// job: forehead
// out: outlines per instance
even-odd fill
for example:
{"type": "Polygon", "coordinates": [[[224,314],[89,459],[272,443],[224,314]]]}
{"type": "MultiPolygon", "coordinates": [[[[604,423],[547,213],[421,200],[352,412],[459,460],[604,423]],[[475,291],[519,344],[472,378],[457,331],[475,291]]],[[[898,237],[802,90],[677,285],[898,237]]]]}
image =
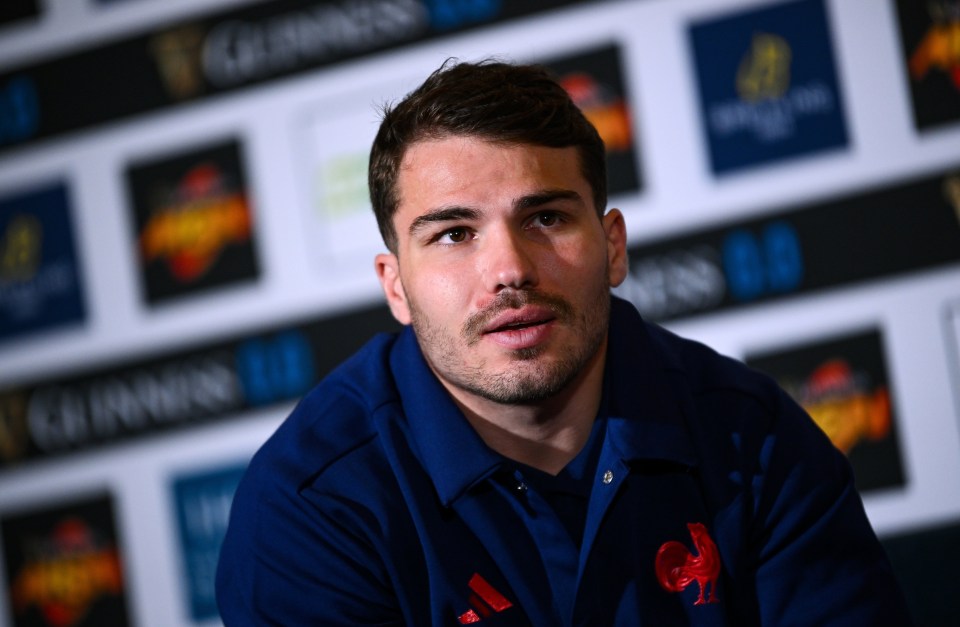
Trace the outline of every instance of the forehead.
{"type": "Polygon", "coordinates": [[[399,204],[397,212],[425,210],[450,203],[472,203],[479,208],[492,207],[540,189],[569,189],[578,193],[586,201],[591,200],[590,187],[581,171],[579,153],[575,147],[554,148],[525,144],[494,142],[471,136],[453,136],[437,139],[421,140],[411,145],[404,154],[398,174],[397,183],[399,204]]]}

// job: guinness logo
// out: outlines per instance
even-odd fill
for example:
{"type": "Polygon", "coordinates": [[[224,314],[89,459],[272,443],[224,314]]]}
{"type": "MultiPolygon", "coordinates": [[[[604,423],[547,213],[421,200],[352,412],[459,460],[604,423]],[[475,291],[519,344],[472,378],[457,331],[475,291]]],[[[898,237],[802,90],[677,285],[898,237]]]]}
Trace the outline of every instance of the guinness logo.
{"type": "Polygon", "coordinates": [[[201,28],[195,25],[187,25],[157,35],[151,39],[150,49],[159,70],[168,94],[177,99],[181,100],[193,97],[203,93],[205,86],[202,68],[202,50],[205,34],[201,28]]]}

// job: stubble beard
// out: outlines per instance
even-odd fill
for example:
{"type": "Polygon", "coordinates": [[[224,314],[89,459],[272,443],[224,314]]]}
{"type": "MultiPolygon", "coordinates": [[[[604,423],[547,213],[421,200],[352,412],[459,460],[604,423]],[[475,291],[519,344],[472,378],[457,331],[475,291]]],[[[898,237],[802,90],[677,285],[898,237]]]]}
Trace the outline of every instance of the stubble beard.
{"type": "Polygon", "coordinates": [[[562,297],[529,290],[503,290],[488,307],[470,316],[458,333],[432,324],[412,299],[408,301],[412,324],[422,352],[436,374],[449,383],[469,393],[499,404],[522,405],[542,402],[560,393],[584,370],[600,349],[607,334],[610,308],[610,282],[603,281],[583,311],[578,311],[562,297]],[[553,359],[539,359],[548,350],[544,345],[510,351],[511,362],[502,370],[492,371],[484,359],[472,364],[466,360],[470,349],[482,340],[482,330],[488,322],[506,310],[517,309],[528,304],[549,308],[556,318],[556,322],[571,329],[572,342],[562,347],[553,359]]]}

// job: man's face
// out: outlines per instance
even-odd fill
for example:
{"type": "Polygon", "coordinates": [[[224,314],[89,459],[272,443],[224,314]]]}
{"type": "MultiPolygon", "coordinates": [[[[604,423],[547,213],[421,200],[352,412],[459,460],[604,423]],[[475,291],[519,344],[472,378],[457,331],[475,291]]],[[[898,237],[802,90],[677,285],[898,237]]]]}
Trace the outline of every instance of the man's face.
{"type": "Polygon", "coordinates": [[[396,255],[378,255],[376,267],[394,316],[403,324],[412,324],[422,350],[433,371],[455,396],[465,393],[506,404],[533,404],[557,394],[587,369],[601,367],[609,315],[609,288],[620,283],[626,275],[625,232],[622,215],[614,209],[601,219],[596,215],[590,186],[582,176],[576,149],[493,143],[474,137],[457,136],[418,142],[407,149],[398,178],[399,205],[394,220],[398,242],[396,255]]]}

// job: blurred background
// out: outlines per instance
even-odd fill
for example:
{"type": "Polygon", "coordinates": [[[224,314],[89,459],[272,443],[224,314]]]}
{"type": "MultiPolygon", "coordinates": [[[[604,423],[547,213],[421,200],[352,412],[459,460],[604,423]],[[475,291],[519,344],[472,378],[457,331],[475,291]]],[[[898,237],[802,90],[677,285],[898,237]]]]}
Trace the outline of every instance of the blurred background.
{"type": "Polygon", "coordinates": [[[772,374],[804,406],[850,459],[869,517],[889,552],[920,624],[950,625],[956,616],[955,565],[960,559],[960,221],[960,0],[349,0],[4,0],[0,16],[0,626],[218,626],[211,580],[234,486],[249,457],[315,382],[374,333],[394,328],[375,279],[372,258],[382,247],[366,195],[366,160],[381,104],[403,96],[449,56],[471,61],[488,56],[548,64],[602,133],[609,151],[611,202],[627,216],[631,277],[618,291],[651,319],[772,374]]]}

